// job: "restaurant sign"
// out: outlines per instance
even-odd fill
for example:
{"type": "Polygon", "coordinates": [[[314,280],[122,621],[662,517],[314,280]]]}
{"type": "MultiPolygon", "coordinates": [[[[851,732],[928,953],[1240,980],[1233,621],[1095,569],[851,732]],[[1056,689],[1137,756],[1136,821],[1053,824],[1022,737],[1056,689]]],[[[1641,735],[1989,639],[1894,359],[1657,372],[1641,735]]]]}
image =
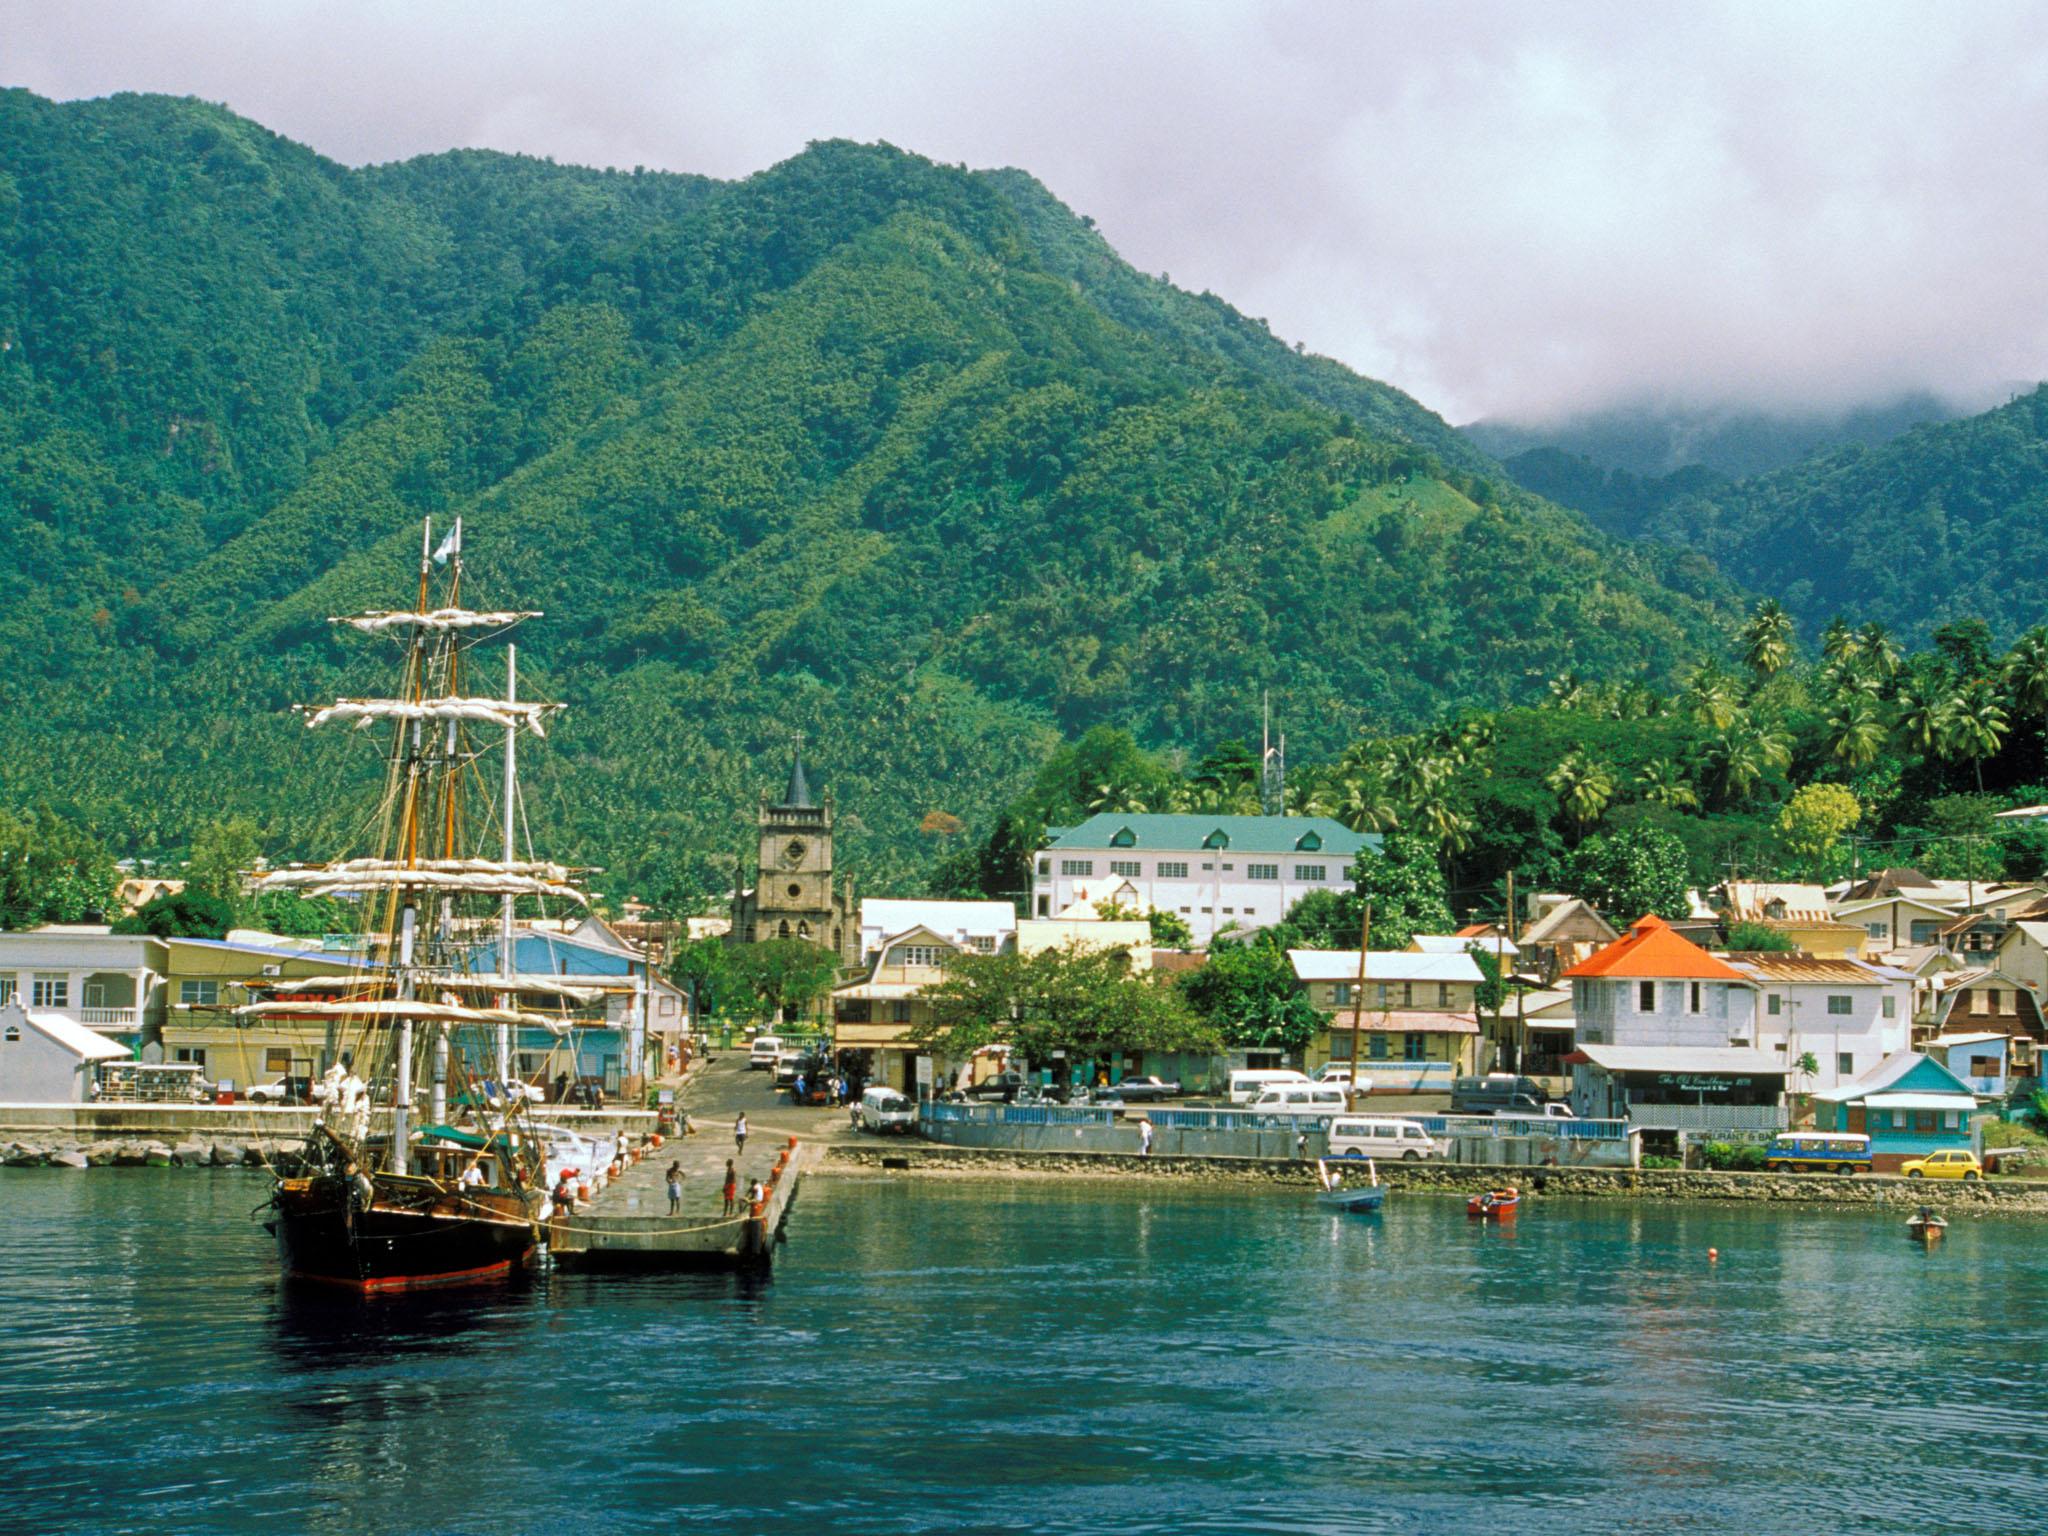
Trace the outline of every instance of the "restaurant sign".
{"type": "Polygon", "coordinates": [[[1739,1091],[1747,1092],[1753,1088],[1756,1079],[1746,1076],[1737,1077],[1675,1073],[1666,1073],[1655,1076],[1657,1086],[1670,1088],[1686,1093],[1723,1096],[1739,1091]]]}

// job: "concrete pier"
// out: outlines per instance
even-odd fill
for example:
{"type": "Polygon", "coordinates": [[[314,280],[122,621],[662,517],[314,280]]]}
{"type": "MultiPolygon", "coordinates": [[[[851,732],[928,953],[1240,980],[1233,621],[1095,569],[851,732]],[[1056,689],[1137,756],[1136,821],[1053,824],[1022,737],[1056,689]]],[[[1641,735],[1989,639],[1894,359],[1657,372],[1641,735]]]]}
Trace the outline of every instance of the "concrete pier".
{"type": "Polygon", "coordinates": [[[725,1158],[732,1148],[723,1138],[706,1147],[686,1147],[673,1140],[647,1150],[643,1158],[575,1212],[558,1215],[550,1225],[549,1248],[559,1264],[580,1268],[699,1269],[766,1268],[799,1184],[808,1148],[794,1137],[785,1137],[771,1158],[748,1157],[749,1164],[766,1164],[742,1171],[736,1215],[724,1215],[722,1193],[725,1158]],[[675,1160],[685,1164],[684,1195],[680,1213],[669,1215],[664,1171],[675,1160]],[[748,1186],[757,1177],[767,1189],[757,1213],[747,1201],[748,1186]]]}

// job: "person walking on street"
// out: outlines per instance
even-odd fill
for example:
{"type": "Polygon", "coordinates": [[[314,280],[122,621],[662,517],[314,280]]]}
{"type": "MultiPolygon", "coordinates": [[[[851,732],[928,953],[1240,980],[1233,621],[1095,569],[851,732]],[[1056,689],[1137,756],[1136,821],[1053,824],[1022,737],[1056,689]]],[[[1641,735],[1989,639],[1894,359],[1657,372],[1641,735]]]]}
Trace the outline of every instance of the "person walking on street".
{"type": "Polygon", "coordinates": [[[749,1131],[746,1115],[742,1112],[738,1116],[734,1124],[734,1135],[737,1155],[743,1155],[744,1147],[749,1131]]]}
{"type": "Polygon", "coordinates": [[[726,1165],[723,1189],[723,1214],[729,1217],[734,1214],[737,1201],[738,1187],[738,1177],[734,1161],[729,1159],[726,1165]]]}
{"type": "Polygon", "coordinates": [[[666,1172],[667,1191],[669,1200],[669,1215],[676,1215],[680,1213],[683,1174],[679,1161],[671,1163],[666,1172]]]}
{"type": "Polygon", "coordinates": [[[1141,1157],[1150,1157],[1154,1138],[1154,1128],[1150,1119],[1146,1118],[1139,1121],[1139,1127],[1140,1153],[1141,1157]]]}

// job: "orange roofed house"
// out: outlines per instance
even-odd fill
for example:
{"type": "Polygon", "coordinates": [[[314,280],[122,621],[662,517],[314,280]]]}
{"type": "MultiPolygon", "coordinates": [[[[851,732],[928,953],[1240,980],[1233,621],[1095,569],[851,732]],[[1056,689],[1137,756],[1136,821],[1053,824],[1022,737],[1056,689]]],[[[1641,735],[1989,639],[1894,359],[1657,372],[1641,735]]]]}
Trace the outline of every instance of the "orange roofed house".
{"type": "Polygon", "coordinates": [[[1792,1066],[1757,1048],[1757,985],[1752,978],[1673,931],[1668,923],[1654,915],[1641,918],[1623,936],[1562,973],[1572,986],[1577,1048],[1566,1060],[1573,1068],[1573,1103],[1580,1116],[1625,1118],[1644,1128],[1670,1130],[1778,1129],[1785,1126],[1784,1089],[1792,1066]]]}

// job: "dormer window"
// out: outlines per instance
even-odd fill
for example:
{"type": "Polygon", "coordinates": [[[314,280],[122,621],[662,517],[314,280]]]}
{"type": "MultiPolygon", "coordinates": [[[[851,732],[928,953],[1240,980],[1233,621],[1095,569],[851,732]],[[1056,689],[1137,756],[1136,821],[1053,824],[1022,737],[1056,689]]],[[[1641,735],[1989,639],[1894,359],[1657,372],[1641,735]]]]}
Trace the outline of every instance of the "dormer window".
{"type": "Polygon", "coordinates": [[[1119,848],[1135,846],[1137,839],[1135,832],[1126,825],[1115,832],[1109,840],[1110,846],[1119,848]]]}
{"type": "Polygon", "coordinates": [[[1205,849],[1227,849],[1230,845],[1229,835],[1222,828],[1217,828],[1205,837],[1201,845],[1205,849]]]}
{"type": "Polygon", "coordinates": [[[1296,850],[1310,852],[1319,851],[1323,846],[1323,841],[1315,830],[1308,830],[1295,843],[1296,850]]]}

